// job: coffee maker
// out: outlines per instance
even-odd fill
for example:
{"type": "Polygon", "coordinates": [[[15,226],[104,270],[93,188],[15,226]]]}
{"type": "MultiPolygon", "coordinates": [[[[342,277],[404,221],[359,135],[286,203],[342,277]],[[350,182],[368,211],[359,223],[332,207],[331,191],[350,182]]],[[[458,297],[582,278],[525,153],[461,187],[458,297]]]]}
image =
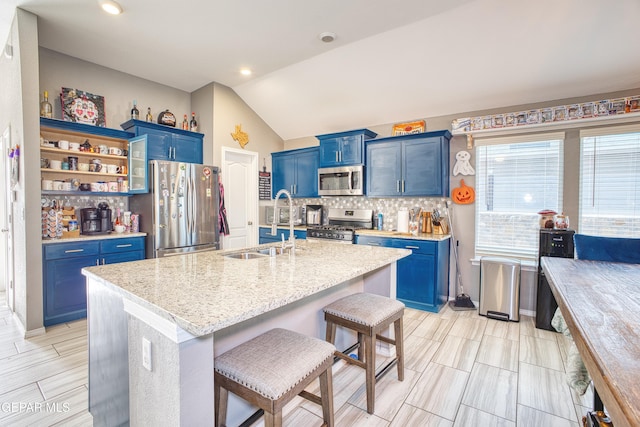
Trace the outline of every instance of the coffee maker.
{"type": "Polygon", "coordinates": [[[80,210],[80,232],[84,235],[104,234],[110,232],[112,228],[111,219],[111,210],[107,207],[103,206],[98,208],[84,208],[80,210]]]}
{"type": "Polygon", "coordinates": [[[306,225],[322,225],[323,218],[322,217],[322,211],[323,205],[306,205],[306,225]]]}

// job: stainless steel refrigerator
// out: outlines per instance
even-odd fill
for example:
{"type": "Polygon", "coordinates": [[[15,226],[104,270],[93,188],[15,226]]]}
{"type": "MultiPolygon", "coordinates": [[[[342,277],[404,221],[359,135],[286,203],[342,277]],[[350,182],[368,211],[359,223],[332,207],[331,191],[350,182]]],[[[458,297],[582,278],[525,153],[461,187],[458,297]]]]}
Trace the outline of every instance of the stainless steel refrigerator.
{"type": "Polygon", "coordinates": [[[140,214],[140,230],[147,233],[146,258],[154,258],[193,252],[219,249],[219,232],[218,223],[219,201],[218,168],[214,166],[166,161],[152,160],[148,164],[149,193],[135,195],[130,198],[130,211],[140,214]]]}

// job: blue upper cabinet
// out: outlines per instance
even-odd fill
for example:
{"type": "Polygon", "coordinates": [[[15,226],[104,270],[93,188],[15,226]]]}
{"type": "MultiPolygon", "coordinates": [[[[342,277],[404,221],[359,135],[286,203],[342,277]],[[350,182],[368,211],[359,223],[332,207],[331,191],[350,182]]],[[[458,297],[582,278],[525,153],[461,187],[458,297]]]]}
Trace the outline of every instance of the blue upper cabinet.
{"type": "Polygon", "coordinates": [[[147,152],[148,160],[164,160],[203,164],[203,134],[170,127],[163,125],[137,120],[130,120],[120,125],[125,131],[133,132],[136,136],[143,135],[147,135],[147,152]]]}
{"type": "Polygon", "coordinates": [[[377,134],[367,129],[362,129],[351,131],[317,136],[320,142],[320,167],[329,167],[353,165],[364,164],[364,141],[376,137],[377,134]]]}
{"type": "Polygon", "coordinates": [[[414,196],[449,196],[449,142],[452,135],[447,131],[432,132],[383,138],[366,142],[366,180],[367,196],[373,197],[414,196]]]}
{"type": "Polygon", "coordinates": [[[310,197],[318,197],[318,181],[319,147],[308,148],[272,153],[272,167],[273,171],[272,194],[272,198],[281,189],[285,189],[289,191],[293,197],[301,198],[310,197]]]}

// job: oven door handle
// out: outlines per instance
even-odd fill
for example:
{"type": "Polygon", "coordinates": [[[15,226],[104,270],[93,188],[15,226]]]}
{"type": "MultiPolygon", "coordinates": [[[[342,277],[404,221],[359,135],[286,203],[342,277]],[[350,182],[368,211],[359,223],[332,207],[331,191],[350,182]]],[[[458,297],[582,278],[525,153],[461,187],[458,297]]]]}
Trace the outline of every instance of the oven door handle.
{"type": "Polygon", "coordinates": [[[354,174],[353,171],[349,171],[349,191],[352,191],[353,189],[353,178],[354,174]]]}

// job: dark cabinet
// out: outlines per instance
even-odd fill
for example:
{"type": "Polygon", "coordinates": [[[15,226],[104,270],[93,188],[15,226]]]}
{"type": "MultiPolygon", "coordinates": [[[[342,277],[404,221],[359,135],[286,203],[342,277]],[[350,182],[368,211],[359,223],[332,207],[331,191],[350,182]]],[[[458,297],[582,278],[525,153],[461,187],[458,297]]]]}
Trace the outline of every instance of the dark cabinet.
{"type": "Polygon", "coordinates": [[[449,281],[449,239],[434,241],[411,239],[387,238],[372,236],[362,236],[358,235],[356,239],[357,244],[361,244],[397,248],[403,248],[412,250],[412,255],[401,259],[397,262],[396,282],[397,280],[396,298],[412,308],[433,312],[438,312],[446,303],[448,299],[449,281]]]}
{"type": "Polygon", "coordinates": [[[316,136],[320,142],[320,167],[331,167],[364,164],[364,141],[368,139],[375,138],[377,134],[367,129],[361,129],[352,131],[316,136]]]}
{"type": "Polygon", "coordinates": [[[123,129],[136,135],[147,135],[147,156],[148,160],[163,160],[176,161],[188,163],[203,164],[203,134],[138,120],[130,120],[120,125],[123,129]]]}
{"type": "Polygon", "coordinates": [[[373,140],[366,142],[366,180],[367,196],[378,197],[409,196],[440,196],[447,197],[449,193],[449,141],[452,135],[447,131],[425,133],[399,136],[373,140]]]}
{"type": "Polygon", "coordinates": [[[273,198],[280,189],[285,189],[289,191],[293,197],[301,198],[308,197],[318,197],[318,181],[319,147],[308,148],[272,153],[272,167],[273,171],[272,194],[273,198]]]}
{"type": "MultiPolygon", "coordinates": [[[[278,228],[276,234],[276,235],[271,234],[271,227],[259,227],[259,244],[262,244],[282,241],[282,234],[284,234],[284,239],[288,241],[289,235],[289,229],[278,228]]],[[[294,234],[297,239],[306,239],[306,230],[294,230],[294,234]]]]}
{"type": "Polygon", "coordinates": [[[50,243],[43,245],[43,293],[44,325],[49,326],[86,317],[86,282],[81,270],[86,267],[144,259],[144,237],[130,237],[80,242],[50,243]]]}

